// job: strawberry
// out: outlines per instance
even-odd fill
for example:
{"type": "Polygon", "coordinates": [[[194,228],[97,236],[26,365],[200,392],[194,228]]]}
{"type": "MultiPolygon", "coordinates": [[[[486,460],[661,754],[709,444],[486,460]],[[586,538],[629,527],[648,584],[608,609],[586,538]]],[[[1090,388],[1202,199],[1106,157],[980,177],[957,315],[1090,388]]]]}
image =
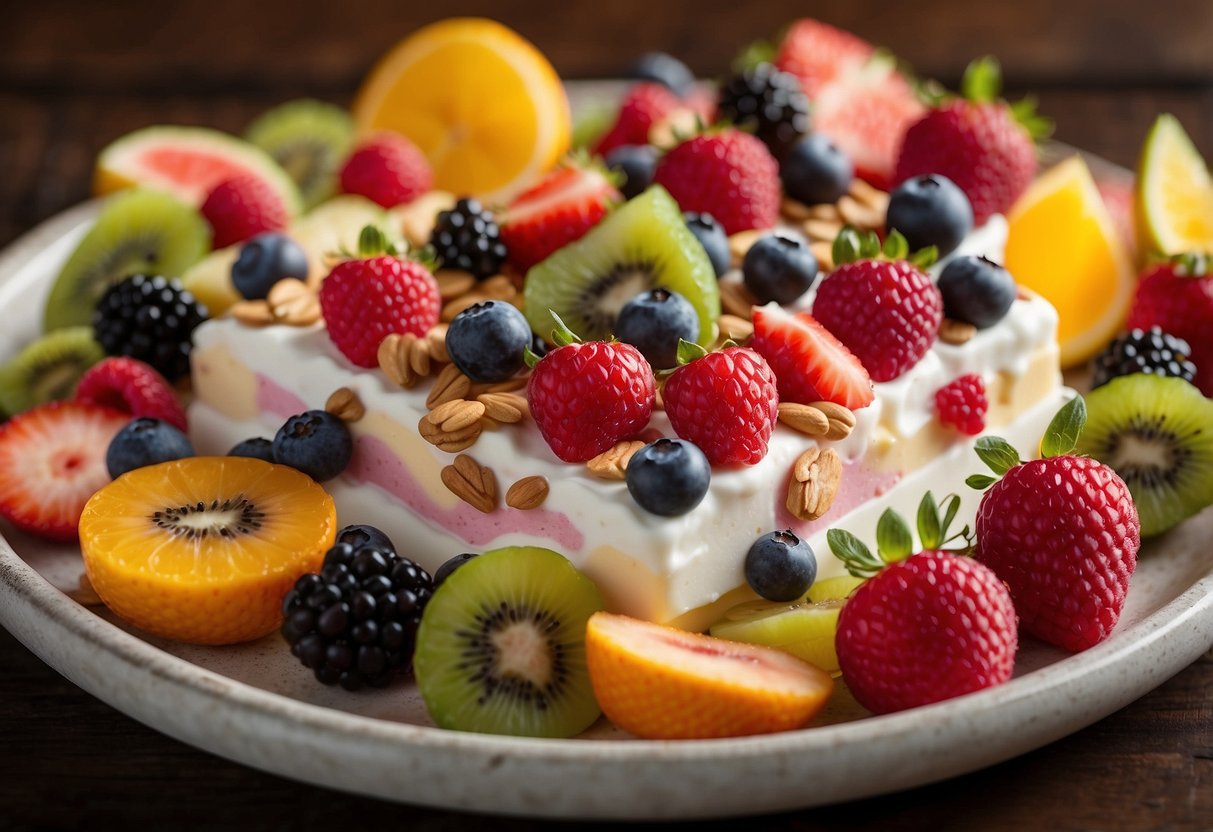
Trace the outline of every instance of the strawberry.
{"type": "Polygon", "coordinates": [[[990,57],[971,63],[962,82],[963,98],[949,100],[929,111],[906,131],[896,163],[895,181],[899,183],[914,176],[933,173],[945,175],[964,191],[972,206],[976,225],[981,226],[991,215],[1007,212],[1031,182],[1037,169],[1037,155],[1034,140],[1048,132],[1048,123],[1031,113],[1031,101],[1011,106],[997,98],[1000,81],[998,64],[990,57]]]}
{"type": "Polygon", "coordinates": [[[217,249],[245,241],[261,233],[285,228],[290,218],[288,210],[281,197],[264,178],[248,174],[238,174],[215,185],[207,195],[199,210],[212,228],[212,246],[217,249]]]}
{"type": "Polygon", "coordinates": [[[974,488],[990,488],[982,497],[976,522],[977,558],[991,568],[1009,589],[1024,631],[1069,651],[1080,651],[1099,643],[1111,632],[1121,614],[1140,543],[1139,516],[1127,485],[1108,465],[1072,454],[1086,418],[1085,402],[1078,396],[1058,412],[1041,443],[1042,458],[1022,463],[1015,449],[997,436],[978,439],[976,453],[1001,479],[977,474],[966,481],[974,488]]]}
{"type": "Polygon", "coordinates": [[[622,196],[599,167],[569,161],[550,173],[536,185],[515,198],[499,217],[501,236],[507,247],[507,261],[522,274],[558,249],[580,238],[603,217],[611,205],[622,200],[622,196]]]}
{"type": "Polygon", "coordinates": [[[860,237],[848,229],[836,241],[834,259],[837,266],[818,288],[811,311],[817,320],[839,338],[863,364],[874,382],[895,380],[920,361],[934,343],[943,317],[942,296],[928,275],[905,258],[908,247],[904,238],[896,230],[890,234],[882,251],[873,232],[860,237]],[[890,259],[875,259],[882,254],[890,259]]]}
{"type": "Polygon", "coordinates": [[[936,407],[941,423],[953,426],[966,435],[978,435],[985,429],[985,416],[988,410],[988,401],[982,376],[975,374],[966,374],[955,379],[935,392],[936,407]]]}
{"type": "Polygon", "coordinates": [[[776,376],[779,400],[807,404],[819,401],[830,401],[853,410],[868,406],[874,399],[874,391],[868,373],[857,358],[833,335],[807,312],[793,314],[775,304],[753,308],[754,333],[750,346],[765,358],[776,376]]]}
{"type": "Polygon", "coordinates": [[[853,74],[869,61],[875,51],[871,44],[850,33],[813,19],[805,18],[793,22],[788,28],[777,48],[774,60],[775,67],[797,76],[805,93],[811,98],[816,97],[823,87],[840,78],[853,74]]]}
{"type": "Polygon", "coordinates": [[[680,359],[685,361],[668,379],[663,390],[664,408],[677,435],[697,445],[713,465],[758,463],[766,454],[768,442],[777,416],[778,399],[775,376],[765,359],[754,350],[736,346],[709,353],[684,341],[680,347],[680,359]]]}
{"type": "Polygon", "coordinates": [[[665,187],[684,211],[711,214],[730,235],[749,229],[774,227],[778,220],[781,195],[778,164],[764,143],[756,137],[731,128],[701,133],[682,142],[666,153],[659,162],[654,177],[654,182],[665,187]]]}
{"type": "Polygon", "coordinates": [[[877,528],[879,556],[872,554],[865,545],[849,533],[832,528],[826,535],[831,549],[857,578],[874,574],[849,596],[839,615],[835,644],[842,675],[856,700],[874,713],[887,713],[933,703],[1003,683],[1011,677],[1018,644],[1015,611],[1010,594],[991,569],[960,552],[943,548],[957,537],[968,537],[968,527],[952,539],[947,536],[947,521],[959,507],[959,498],[953,494],[944,501],[944,519],[929,492],[918,509],[918,531],[924,550],[911,556],[912,537],[907,524],[891,511],[883,515],[877,528]]]}
{"type": "Polygon", "coordinates": [[[654,124],[662,120],[681,105],[680,99],[664,85],[651,82],[641,82],[630,87],[622,103],[615,123],[599,140],[594,149],[595,155],[604,156],[617,147],[628,145],[643,145],[648,143],[649,133],[654,124]]]}
{"type": "Polygon", "coordinates": [[[148,417],[165,421],[183,432],[187,430],[186,414],[172,388],[164,377],[148,364],[130,357],[111,357],[103,360],[86,371],[78,383],[74,397],[75,401],[103,406],[126,413],[133,417],[148,417]]]}
{"type": "Polygon", "coordinates": [[[1166,262],[1160,263],[1145,271],[1140,277],[1128,317],[1127,328],[1145,330],[1157,325],[1166,332],[1187,341],[1191,349],[1191,359],[1197,370],[1195,383],[1206,396],[1213,396],[1213,274],[1208,257],[1203,255],[1180,255],[1166,262]]]}
{"type": "Polygon", "coordinates": [[[130,414],[98,405],[79,402],[53,402],[29,410],[0,425],[0,515],[19,528],[53,541],[71,541],[77,538],[77,526],[83,507],[92,494],[110,482],[105,457],[110,440],[129,422],[130,414]]]}
{"type": "Polygon", "coordinates": [[[395,333],[423,336],[438,322],[441,304],[437,282],[429,270],[419,262],[398,257],[381,232],[370,225],[363,230],[359,245],[361,258],[339,262],[320,286],[319,295],[322,314],[332,343],[355,365],[368,368],[376,366],[379,345],[387,335],[395,333]]]}
{"type": "Polygon", "coordinates": [[[385,208],[389,208],[412,201],[432,188],[433,174],[427,158],[409,139],[397,133],[381,133],[372,137],[354,149],[338,173],[342,192],[363,196],[385,208]]]}
{"type": "Polygon", "coordinates": [[[567,462],[584,462],[612,447],[619,441],[635,436],[648,424],[655,402],[655,381],[651,367],[636,348],[626,343],[598,341],[581,342],[557,318],[556,347],[535,363],[535,356],[528,351],[528,360],[533,370],[528,382],[527,394],[531,412],[539,431],[556,456],[567,462]]]}

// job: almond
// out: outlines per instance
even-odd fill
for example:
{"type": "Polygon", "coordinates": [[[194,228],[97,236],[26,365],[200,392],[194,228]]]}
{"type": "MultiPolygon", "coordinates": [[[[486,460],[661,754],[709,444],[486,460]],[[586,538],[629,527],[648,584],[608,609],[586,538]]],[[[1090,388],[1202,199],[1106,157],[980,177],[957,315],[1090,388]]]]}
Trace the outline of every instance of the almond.
{"type": "Polygon", "coordinates": [[[939,330],[939,339],[945,343],[958,346],[968,342],[977,334],[977,328],[973,324],[953,319],[945,318],[941,323],[939,330]]]}
{"type": "Polygon", "coordinates": [[[531,510],[539,507],[545,501],[549,491],[549,484],[543,476],[528,476],[517,481],[508,489],[505,500],[510,507],[521,510],[531,510]]]}
{"type": "Polygon", "coordinates": [[[722,306],[725,312],[747,321],[752,320],[752,308],[758,301],[741,281],[729,280],[720,282],[719,287],[722,306]]]}
{"type": "Polygon", "coordinates": [[[529,412],[529,408],[526,398],[513,393],[481,393],[475,399],[484,405],[486,416],[498,422],[512,424],[522,421],[529,412]]]}
{"type": "Polygon", "coordinates": [[[347,387],[340,387],[328,397],[324,409],[329,413],[336,416],[344,422],[355,422],[361,419],[365,414],[365,407],[356,393],[347,387]]]}
{"type": "Polygon", "coordinates": [[[430,423],[440,428],[444,433],[453,434],[461,431],[475,423],[479,422],[487,409],[482,402],[462,399],[455,399],[439,405],[429,412],[425,418],[430,423]]]}
{"type": "Polygon", "coordinates": [[[789,484],[786,506],[790,513],[802,520],[810,521],[818,519],[829,510],[836,496],[841,481],[842,469],[841,459],[833,449],[812,448],[804,452],[794,465],[792,478],[789,484]]]}
{"type": "Polygon", "coordinates": [[[237,302],[230,307],[230,313],[239,323],[250,326],[265,326],[275,322],[274,316],[268,303],[263,300],[246,300],[237,302]]]}
{"type": "Polygon", "coordinates": [[[823,412],[829,423],[829,429],[824,436],[825,440],[834,441],[848,437],[856,424],[855,414],[847,408],[829,401],[812,402],[809,406],[823,412]]]}
{"type": "Polygon", "coordinates": [[[732,340],[738,343],[743,343],[752,337],[754,328],[753,323],[745,318],[726,313],[721,315],[718,320],[719,338],[722,342],[726,340],[732,340]]]}
{"type": "Polygon", "coordinates": [[[426,333],[425,340],[427,349],[432,361],[445,364],[451,363],[446,350],[445,341],[448,325],[444,323],[437,323],[426,333]]]}
{"type": "Polygon", "coordinates": [[[732,266],[740,267],[745,255],[748,251],[759,238],[768,232],[762,230],[754,229],[739,232],[728,237],[728,244],[732,260],[732,266]]]}
{"type": "Polygon", "coordinates": [[[450,300],[469,292],[476,284],[476,277],[469,272],[455,269],[440,269],[433,274],[438,286],[440,298],[444,301],[450,300]]]}
{"type": "Polygon", "coordinates": [[[591,474],[602,479],[615,480],[622,480],[626,478],[626,469],[630,458],[646,444],[639,440],[624,440],[617,443],[611,448],[590,459],[586,464],[591,474]]]}
{"type": "Polygon", "coordinates": [[[432,409],[445,402],[454,400],[467,398],[471,388],[471,380],[453,364],[447,364],[437,376],[426,401],[427,408],[432,409]]]}
{"type": "Polygon", "coordinates": [[[459,498],[483,513],[491,513],[497,507],[497,484],[495,475],[491,469],[481,465],[471,457],[465,454],[459,454],[452,464],[443,468],[440,475],[444,485],[459,498]]]}
{"type": "Polygon", "coordinates": [[[414,353],[424,348],[417,337],[410,333],[393,333],[385,337],[380,343],[377,354],[377,358],[380,369],[396,384],[407,389],[414,387],[428,372],[428,365],[426,365],[427,373],[419,373],[416,367],[421,366],[414,357],[414,353]]]}
{"type": "Polygon", "coordinates": [[[837,203],[838,210],[844,222],[862,230],[871,230],[883,226],[885,221],[885,212],[872,205],[865,204],[860,202],[850,195],[843,195],[837,203]]]}
{"type": "Polygon", "coordinates": [[[802,226],[804,232],[811,241],[832,243],[844,226],[841,221],[811,219],[805,221],[802,226]]]}
{"type": "Polygon", "coordinates": [[[785,196],[781,202],[780,211],[781,215],[793,222],[800,222],[809,219],[811,210],[809,206],[797,200],[785,196]]]}
{"type": "Polygon", "coordinates": [[[277,322],[295,326],[310,326],[321,319],[321,309],[317,295],[307,284],[300,280],[292,278],[287,278],[278,281],[269,291],[266,299],[272,314],[277,322]]]}
{"type": "Polygon", "coordinates": [[[778,418],[780,422],[801,433],[811,436],[826,436],[830,428],[829,420],[825,412],[815,407],[791,402],[779,402],[778,407],[778,418]]]}
{"type": "Polygon", "coordinates": [[[447,453],[453,453],[464,450],[474,444],[479,437],[483,429],[482,423],[477,421],[456,431],[444,431],[441,426],[433,424],[426,416],[421,419],[418,425],[418,430],[423,439],[447,453]]]}

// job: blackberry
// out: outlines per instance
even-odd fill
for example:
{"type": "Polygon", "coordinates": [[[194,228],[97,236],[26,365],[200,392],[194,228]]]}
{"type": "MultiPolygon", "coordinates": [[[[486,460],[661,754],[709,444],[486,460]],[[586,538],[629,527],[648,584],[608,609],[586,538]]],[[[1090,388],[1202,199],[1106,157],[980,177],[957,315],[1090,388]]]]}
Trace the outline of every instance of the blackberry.
{"type": "Polygon", "coordinates": [[[422,613],[434,590],[431,576],[417,564],[390,551],[365,544],[337,543],[327,552],[321,572],[302,575],[284,599],[282,633],[297,658],[314,673],[317,680],[326,685],[340,684],[346,690],[356,690],[366,685],[381,687],[389,683],[396,672],[410,668],[422,613]]]}
{"type": "Polygon", "coordinates": [[[171,382],[189,375],[193,330],[207,318],[207,309],[177,282],[161,276],[134,275],[114,284],[99,298],[93,314],[93,329],[96,340],[109,355],[134,357],[152,366],[171,382]]]}
{"type": "Polygon", "coordinates": [[[479,281],[498,274],[506,258],[507,250],[500,237],[500,231],[493,214],[481,206],[476,199],[464,198],[457,201],[453,209],[440,212],[430,240],[441,268],[459,269],[472,273],[479,281]]]}
{"type": "Polygon", "coordinates": [[[1117,377],[1138,373],[1177,377],[1192,383],[1197,373],[1197,367],[1189,360],[1191,352],[1189,344],[1184,340],[1166,333],[1156,325],[1148,330],[1134,329],[1118,337],[1095,359],[1092,387],[1098,387],[1117,377]]]}
{"type": "Polygon", "coordinates": [[[778,159],[809,130],[809,104],[797,78],[766,63],[762,63],[725,81],[719,92],[719,116],[742,128],[752,129],[778,159]]]}

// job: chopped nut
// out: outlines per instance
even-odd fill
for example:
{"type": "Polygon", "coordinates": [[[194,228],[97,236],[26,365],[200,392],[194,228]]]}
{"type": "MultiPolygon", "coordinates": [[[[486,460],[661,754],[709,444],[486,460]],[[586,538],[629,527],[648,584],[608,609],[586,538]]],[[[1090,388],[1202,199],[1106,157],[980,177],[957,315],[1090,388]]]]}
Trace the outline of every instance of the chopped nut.
{"type": "Polygon", "coordinates": [[[854,413],[847,408],[829,401],[819,401],[808,405],[822,411],[829,421],[829,429],[823,438],[832,441],[843,439],[850,434],[857,422],[854,413]]]}
{"type": "Polygon", "coordinates": [[[424,343],[411,333],[393,333],[385,337],[378,347],[377,358],[379,367],[395,384],[407,389],[412,388],[429,373],[428,355],[422,356],[426,351],[424,343]]]}
{"type": "Polygon", "coordinates": [[[529,412],[529,407],[526,399],[522,396],[512,393],[481,393],[475,399],[484,405],[487,417],[498,422],[512,424],[522,421],[529,412]]]}
{"type": "Polygon", "coordinates": [[[423,439],[442,450],[449,453],[454,453],[466,449],[475,443],[483,430],[482,422],[477,421],[457,431],[445,431],[441,426],[431,423],[427,417],[422,417],[418,425],[419,432],[423,439]]]}
{"type": "Polygon", "coordinates": [[[817,220],[835,222],[842,224],[841,216],[835,204],[831,203],[824,203],[816,205],[810,206],[807,212],[806,220],[817,220]]]}
{"type": "Polygon", "coordinates": [[[973,324],[952,319],[946,318],[941,323],[939,331],[939,339],[945,343],[952,345],[961,345],[972,339],[977,334],[977,328],[973,324]]]}
{"type": "Polygon", "coordinates": [[[726,340],[732,340],[738,343],[745,343],[753,334],[754,328],[752,322],[738,316],[726,313],[721,315],[718,320],[719,340],[722,342],[726,340]]]}
{"type": "Polygon", "coordinates": [[[789,402],[781,402],[778,406],[778,417],[780,422],[801,433],[811,436],[825,436],[829,432],[830,426],[828,417],[822,410],[807,405],[789,402]]]}
{"type": "Polygon", "coordinates": [[[883,216],[886,214],[889,201],[889,194],[873,186],[859,177],[854,177],[848,195],[861,205],[874,209],[883,216]]]}
{"type": "Polygon", "coordinates": [[[444,485],[459,498],[483,513],[491,513],[497,507],[497,484],[495,475],[491,469],[481,465],[471,457],[465,454],[459,454],[452,464],[443,468],[440,475],[444,485]]]}
{"type": "Polygon", "coordinates": [[[454,319],[458,314],[476,304],[490,299],[478,288],[452,299],[444,304],[440,313],[440,321],[448,323],[454,319]]]}
{"type": "Polygon", "coordinates": [[[752,320],[752,308],[758,301],[742,282],[733,280],[721,281],[719,285],[722,306],[725,312],[747,321],[752,320]]]}
{"type": "Polygon", "coordinates": [[[844,226],[840,221],[811,219],[804,222],[802,228],[811,241],[832,243],[844,226]]]}
{"type": "Polygon", "coordinates": [[[647,443],[637,440],[625,440],[617,443],[611,448],[589,460],[586,464],[591,474],[602,479],[615,480],[623,480],[626,476],[626,467],[631,457],[647,443]]]}
{"type": "Polygon", "coordinates": [[[455,399],[440,404],[428,413],[425,419],[446,433],[453,434],[458,432],[479,421],[484,414],[486,409],[484,404],[478,401],[471,401],[464,399],[455,399]]]}
{"type": "Polygon", "coordinates": [[[805,451],[794,465],[792,477],[789,483],[786,505],[789,512],[800,519],[808,521],[818,519],[829,510],[835,498],[841,481],[842,467],[841,459],[833,449],[821,449],[814,447],[805,451]]]}
{"type": "Polygon", "coordinates": [[[445,341],[448,325],[444,323],[437,323],[427,332],[425,339],[427,350],[433,362],[448,364],[450,359],[446,350],[445,341]]]}
{"type": "Polygon", "coordinates": [[[432,409],[446,402],[458,399],[467,398],[471,388],[471,380],[453,364],[447,364],[437,376],[426,401],[427,408],[432,409]]]}
{"type": "Polygon", "coordinates": [[[837,206],[842,218],[846,223],[863,230],[871,230],[883,226],[885,219],[885,212],[870,205],[862,204],[849,195],[845,195],[839,199],[837,206]]]}
{"type": "Polygon", "coordinates": [[[755,229],[739,232],[729,237],[728,242],[733,267],[740,267],[746,253],[758,239],[769,232],[755,229]]]}
{"type": "Polygon", "coordinates": [[[480,284],[479,291],[487,299],[512,301],[518,293],[517,287],[507,275],[497,275],[487,279],[480,284]]]}
{"type": "Polygon", "coordinates": [[[263,300],[245,300],[237,302],[230,307],[230,313],[236,320],[245,325],[252,326],[265,326],[275,322],[274,316],[268,303],[263,300]]]}
{"type": "Polygon", "coordinates": [[[473,397],[486,393],[505,393],[518,391],[526,387],[529,380],[529,371],[527,374],[514,376],[503,381],[490,383],[479,383],[471,385],[471,393],[473,397]]]}
{"type": "Polygon", "coordinates": [[[441,299],[445,301],[461,296],[471,290],[476,284],[476,277],[468,272],[455,269],[439,269],[434,275],[437,282],[441,299]]]}
{"type": "Polygon", "coordinates": [[[296,326],[310,326],[321,319],[321,309],[317,295],[307,284],[300,280],[291,277],[277,281],[267,294],[267,303],[276,322],[296,326]]]}
{"type": "Polygon", "coordinates": [[[799,201],[786,196],[782,199],[780,209],[781,215],[793,222],[803,221],[809,219],[811,210],[810,207],[799,201]]]}
{"type": "Polygon", "coordinates": [[[529,510],[537,508],[545,501],[549,491],[549,484],[543,476],[529,476],[516,481],[508,490],[506,496],[506,502],[510,507],[521,510],[529,510]]]}
{"type": "Polygon", "coordinates": [[[340,387],[328,397],[325,406],[325,410],[345,422],[355,422],[361,419],[365,414],[365,407],[356,393],[347,387],[340,387]]]}

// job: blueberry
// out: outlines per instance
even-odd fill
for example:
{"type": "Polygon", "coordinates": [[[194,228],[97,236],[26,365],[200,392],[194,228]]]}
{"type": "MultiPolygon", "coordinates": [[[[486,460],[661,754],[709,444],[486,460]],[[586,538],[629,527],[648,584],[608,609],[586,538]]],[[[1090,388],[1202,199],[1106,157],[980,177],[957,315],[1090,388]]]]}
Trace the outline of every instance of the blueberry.
{"type": "Polygon", "coordinates": [[[306,280],[308,273],[308,260],[304,249],[292,239],[280,233],[266,232],[254,237],[243,245],[231,270],[232,281],[235,288],[247,299],[263,299],[276,282],[286,278],[306,280]]]}
{"type": "Polygon", "coordinates": [[[242,441],[228,451],[227,456],[254,458],[273,463],[275,461],[273,456],[272,443],[268,438],[251,438],[242,441]]]}
{"type": "Polygon", "coordinates": [[[449,325],[445,342],[448,355],[457,368],[475,382],[493,382],[508,379],[524,367],[524,350],[531,344],[533,336],[527,320],[516,307],[503,301],[489,300],[472,305],[454,317],[449,325]]]}
{"type": "Polygon", "coordinates": [[[433,577],[433,584],[435,588],[442,584],[454,571],[473,558],[478,556],[474,553],[462,553],[452,557],[439,566],[433,577]]]}
{"type": "Polygon", "coordinates": [[[759,596],[771,601],[793,601],[803,596],[815,580],[817,571],[817,563],[815,555],[808,543],[789,530],[769,532],[757,539],[748,551],[744,566],[746,581],[759,596]]]}
{"type": "Polygon", "coordinates": [[[728,243],[728,238],[723,228],[710,213],[685,212],[683,216],[685,223],[706,251],[715,273],[718,278],[728,272],[731,266],[731,256],[728,243]]]}
{"type": "Polygon", "coordinates": [[[886,228],[899,230],[907,240],[911,251],[917,251],[932,245],[936,246],[940,257],[946,256],[956,249],[972,229],[974,221],[973,209],[965,193],[948,178],[938,174],[930,174],[910,178],[899,185],[891,194],[887,211],[886,228]]]}
{"type": "Polygon", "coordinates": [[[376,527],[364,524],[358,524],[345,526],[336,535],[335,543],[348,543],[356,550],[366,548],[371,548],[382,551],[395,552],[395,546],[389,537],[382,531],[376,527]]]}
{"type": "Polygon", "coordinates": [[[742,268],[744,283],[761,305],[773,301],[781,305],[791,304],[811,288],[817,276],[819,267],[816,258],[803,238],[786,232],[777,232],[760,237],[745,254],[742,268]]]}
{"type": "Polygon", "coordinates": [[[654,82],[664,85],[680,98],[687,96],[693,89],[695,79],[693,74],[685,64],[676,58],[664,52],[648,52],[640,56],[632,66],[629,75],[636,80],[654,82]]]}
{"type": "Polygon", "coordinates": [[[697,311],[682,295],[663,288],[656,288],[635,297],[622,308],[616,322],[614,335],[621,341],[635,346],[655,370],[667,369],[677,366],[677,352],[679,339],[694,342],[699,338],[699,323],[697,311]]]}
{"type": "Polygon", "coordinates": [[[111,477],[116,478],[131,470],[172,460],[195,456],[195,450],[187,437],[175,427],[158,419],[142,417],[131,421],[118,432],[111,441],[106,451],[106,466],[111,477]]]}
{"type": "Polygon", "coordinates": [[[960,256],[949,261],[941,273],[937,284],[943,299],[945,317],[969,323],[980,329],[988,328],[1002,319],[1008,312],[1017,295],[1017,288],[1014,278],[1006,269],[984,257],[960,256]]]}
{"type": "Polygon", "coordinates": [[[812,133],[794,144],[783,158],[780,165],[780,175],[787,195],[807,205],[831,204],[847,193],[854,177],[853,161],[834,145],[824,134],[812,133]]]}
{"type": "Polygon", "coordinates": [[[685,440],[662,438],[639,449],[629,461],[626,471],[626,482],[629,492],[640,507],[654,514],[665,516],[683,515],[695,508],[706,495],[710,482],[711,472],[710,465],[704,453],[695,445],[685,440]]]}
{"type": "Polygon", "coordinates": [[[274,458],[277,462],[293,467],[320,483],[339,475],[347,466],[353,454],[353,440],[347,427],[340,418],[321,410],[312,410],[289,418],[278,431],[273,441],[274,458]]]}
{"type": "Polygon", "coordinates": [[[627,200],[641,194],[652,182],[657,162],[657,149],[649,145],[622,145],[609,152],[604,159],[607,168],[622,174],[623,180],[620,186],[620,191],[627,200]]]}

